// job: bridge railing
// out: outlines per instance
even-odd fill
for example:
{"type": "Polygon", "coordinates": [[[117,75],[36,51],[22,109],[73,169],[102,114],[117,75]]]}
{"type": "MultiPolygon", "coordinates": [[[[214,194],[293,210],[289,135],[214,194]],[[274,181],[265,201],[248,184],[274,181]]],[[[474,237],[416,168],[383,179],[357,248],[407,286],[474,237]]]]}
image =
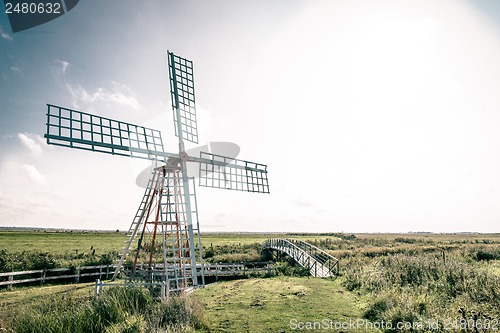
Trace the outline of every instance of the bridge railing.
{"type": "Polygon", "coordinates": [[[303,267],[309,270],[311,275],[318,277],[329,277],[338,274],[338,260],[326,252],[309,243],[300,240],[286,239],[268,239],[263,244],[263,248],[271,248],[285,253],[289,255],[303,267]]]}
{"type": "Polygon", "coordinates": [[[339,260],[329,254],[323,250],[309,243],[305,242],[301,240],[297,240],[289,239],[289,241],[293,243],[298,247],[302,249],[311,255],[331,272],[337,274],[338,274],[338,268],[339,260]]]}

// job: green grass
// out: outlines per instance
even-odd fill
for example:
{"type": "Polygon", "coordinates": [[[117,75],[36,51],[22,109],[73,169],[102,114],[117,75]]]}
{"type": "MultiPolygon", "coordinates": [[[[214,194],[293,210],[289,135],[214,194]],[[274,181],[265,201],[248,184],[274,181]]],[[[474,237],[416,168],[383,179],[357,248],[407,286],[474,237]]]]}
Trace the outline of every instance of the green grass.
{"type": "Polygon", "coordinates": [[[91,248],[96,249],[96,253],[103,253],[107,252],[118,251],[123,247],[123,243],[126,237],[124,232],[71,232],[17,231],[0,231],[0,249],[5,249],[11,252],[18,252],[34,250],[42,252],[50,252],[53,256],[64,255],[68,253],[74,254],[89,253],[91,248]]]}
{"type": "Polygon", "coordinates": [[[342,286],[341,279],[336,280],[302,277],[286,277],[283,276],[265,279],[252,279],[218,283],[197,291],[193,295],[204,304],[205,312],[205,321],[211,332],[229,332],[233,333],[246,332],[290,332],[292,323],[305,322],[321,322],[325,320],[329,321],[346,322],[360,318],[367,304],[364,298],[345,290],[342,286]]]}

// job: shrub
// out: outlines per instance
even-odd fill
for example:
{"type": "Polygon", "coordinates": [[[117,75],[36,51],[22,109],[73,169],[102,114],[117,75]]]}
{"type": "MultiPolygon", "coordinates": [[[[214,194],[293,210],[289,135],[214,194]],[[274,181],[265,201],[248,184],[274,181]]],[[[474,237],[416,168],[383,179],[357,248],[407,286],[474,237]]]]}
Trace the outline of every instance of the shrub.
{"type": "Polygon", "coordinates": [[[487,261],[500,259],[500,253],[498,253],[491,251],[482,250],[478,250],[475,255],[474,258],[475,260],[480,261],[486,260],[487,261]]]}
{"type": "Polygon", "coordinates": [[[198,302],[184,295],[173,297],[171,297],[161,302],[155,307],[153,309],[151,313],[148,317],[148,327],[155,329],[170,327],[178,330],[184,328],[191,326],[198,329],[206,327],[205,326],[202,321],[202,307],[198,302]]]}
{"type": "Polygon", "coordinates": [[[4,249],[0,250],[0,272],[31,270],[48,269],[60,267],[60,265],[57,261],[55,257],[51,254],[47,252],[31,251],[26,251],[11,253],[4,249]]]}
{"type": "Polygon", "coordinates": [[[152,303],[152,298],[147,289],[130,287],[112,287],[107,289],[100,295],[91,302],[92,313],[97,329],[102,330],[111,324],[123,321],[130,315],[135,315],[144,313],[148,311],[152,303]]]}
{"type": "Polygon", "coordinates": [[[114,259],[118,257],[118,254],[115,250],[114,252],[110,252],[95,256],[93,255],[89,255],[86,257],[84,256],[80,259],[84,260],[77,265],[80,266],[89,266],[108,265],[112,265],[114,261],[114,259]]]}
{"type": "Polygon", "coordinates": [[[365,312],[363,316],[363,318],[367,319],[373,322],[378,321],[379,321],[384,318],[384,315],[387,310],[393,306],[385,299],[381,299],[371,304],[365,312]]]}
{"type": "Polygon", "coordinates": [[[279,261],[274,264],[275,269],[278,273],[279,274],[287,276],[309,276],[310,273],[308,269],[301,266],[294,262],[292,258],[288,258],[288,260],[283,261],[279,261]]]}
{"type": "Polygon", "coordinates": [[[353,291],[361,288],[362,284],[363,283],[359,280],[357,279],[352,279],[352,277],[348,279],[347,278],[343,285],[349,291],[353,291]]]}
{"type": "Polygon", "coordinates": [[[414,238],[398,237],[396,239],[395,237],[395,241],[400,243],[413,244],[417,242],[418,241],[414,238]]]}
{"type": "Polygon", "coordinates": [[[0,272],[6,272],[11,270],[9,266],[10,260],[9,256],[6,250],[5,249],[1,249],[0,252],[0,272]]]}

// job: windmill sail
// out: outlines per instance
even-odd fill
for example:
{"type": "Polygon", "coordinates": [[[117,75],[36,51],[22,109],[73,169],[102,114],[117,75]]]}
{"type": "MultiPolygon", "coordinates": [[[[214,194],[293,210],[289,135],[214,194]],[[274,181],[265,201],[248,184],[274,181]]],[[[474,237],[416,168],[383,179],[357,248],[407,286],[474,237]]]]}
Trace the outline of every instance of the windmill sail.
{"type": "Polygon", "coordinates": [[[266,165],[227,157],[203,152],[200,152],[200,159],[205,160],[200,163],[199,186],[242,191],[260,193],[269,193],[269,187],[267,175],[267,167],[266,165]]]}
{"type": "Polygon", "coordinates": [[[167,52],[168,56],[169,73],[170,81],[170,88],[174,120],[175,125],[180,120],[182,133],[178,133],[179,129],[175,126],[175,132],[176,136],[182,135],[182,138],[194,143],[198,143],[198,136],[196,114],[194,88],[193,65],[191,61],[176,55],[171,52],[167,52]],[[179,112],[180,119],[178,119],[177,109],[179,112]]]}
{"type": "Polygon", "coordinates": [[[167,157],[176,155],[164,152],[164,148],[160,131],[83,112],[49,104],[47,104],[48,108],[47,115],[47,131],[45,135],[48,144],[93,151],[124,156],[147,159],[158,159],[163,160],[167,157]]]}

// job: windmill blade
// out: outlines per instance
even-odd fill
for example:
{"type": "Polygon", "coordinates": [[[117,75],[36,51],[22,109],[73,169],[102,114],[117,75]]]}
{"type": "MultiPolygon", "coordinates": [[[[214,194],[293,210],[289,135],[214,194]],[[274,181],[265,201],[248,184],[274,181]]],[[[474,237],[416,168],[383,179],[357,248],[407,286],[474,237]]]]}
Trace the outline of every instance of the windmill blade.
{"type": "Polygon", "coordinates": [[[267,176],[267,165],[231,158],[224,156],[201,152],[199,159],[191,158],[189,159],[200,163],[199,186],[251,192],[262,193],[270,193],[267,176]]]}
{"type": "Polygon", "coordinates": [[[167,51],[168,57],[169,74],[170,80],[170,88],[174,119],[176,136],[181,135],[183,139],[187,140],[194,143],[198,144],[198,136],[196,114],[194,88],[193,65],[191,61],[176,55],[171,52],[167,51]],[[176,111],[176,110],[179,110],[179,118],[176,111]]]}
{"type": "Polygon", "coordinates": [[[47,117],[47,131],[45,135],[48,144],[118,155],[146,159],[158,159],[163,160],[166,158],[178,155],[164,152],[163,144],[160,131],[136,125],[102,117],[63,107],[47,104],[48,108],[47,117]]]}
{"type": "MultiPolygon", "coordinates": [[[[185,152],[190,156],[199,156],[200,152],[208,150],[219,155],[223,155],[227,156],[230,162],[237,157],[240,151],[240,147],[236,144],[229,142],[210,142],[206,145],[199,146],[188,150],[185,152]]],[[[136,178],[136,185],[142,188],[146,188],[152,171],[156,167],[156,163],[152,163],[145,168],[140,172],[136,178]]],[[[187,173],[188,177],[198,178],[200,171],[200,163],[187,163],[187,173]]],[[[221,166],[215,166],[218,170],[221,166]]]]}

